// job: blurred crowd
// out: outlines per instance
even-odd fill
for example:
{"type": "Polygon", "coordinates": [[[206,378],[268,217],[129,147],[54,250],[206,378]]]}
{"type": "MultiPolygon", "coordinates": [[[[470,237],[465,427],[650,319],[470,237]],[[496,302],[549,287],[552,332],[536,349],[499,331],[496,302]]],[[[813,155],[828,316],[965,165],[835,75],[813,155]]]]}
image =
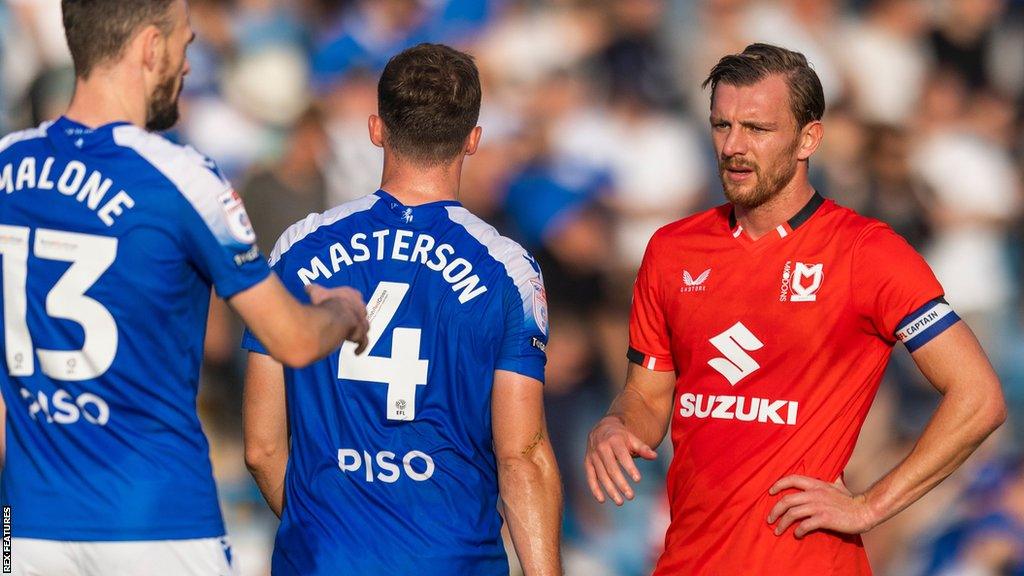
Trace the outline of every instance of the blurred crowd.
{"type": "MultiPolygon", "coordinates": [[[[947,298],[978,334],[1001,375],[1011,412],[1010,421],[962,470],[919,503],[864,537],[878,575],[1024,575],[1024,242],[1022,180],[1024,173],[1024,0],[190,0],[196,38],[182,102],[182,122],[169,136],[215,158],[243,195],[265,254],[288,225],[307,215],[376,190],[383,156],[367,139],[366,117],[376,110],[376,78],[389,56],[422,41],[449,43],[475,55],[484,85],[482,148],[466,164],[460,199],[464,205],[531,250],[544,267],[552,326],[546,389],[549,422],[566,489],[565,548],[568,575],[647,575],[668,523],[663,478],[670,448],[661,446],[662,461],[645,463],[637,500],[619,509],[592,501],[581,473],[586,436],[624,379],[630,290],[647,238],[661,225],[723,201],[707,127],[708,95],[699,86],[715,60],[756,40],[803,51],[822,79],[827,103],[824,146],[811,161],[812,181],[825,196],[890,224],[926,256],[947,291],[947,298]]],[[[240,435],[241,372],[240,325],[225,305],[212,306],[200,403],[230,530],[244,576],[265,574],[276,523],[244,469],[240,435]]],[[[61,114],[74,87],[61,25],[59,0],[0,0],[0,132],[22,128],[61,114]]],[[[864,489],[906,455],[940,398],[898,348],[846,475],[852,489],[864,489]]]]}

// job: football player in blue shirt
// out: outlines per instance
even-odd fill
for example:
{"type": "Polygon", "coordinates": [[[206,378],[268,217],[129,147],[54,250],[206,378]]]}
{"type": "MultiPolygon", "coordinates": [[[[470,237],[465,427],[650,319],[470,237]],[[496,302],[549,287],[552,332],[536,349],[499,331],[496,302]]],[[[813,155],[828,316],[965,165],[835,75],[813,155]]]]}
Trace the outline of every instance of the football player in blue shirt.
{"type": "Polygon", "coordinates": [[[275,576],[508,574],[509,568],[500,533],[503,517],[526,575],[559,574],[560,476],[546,433],[542,401],[547,325],[546,301],[540,269],[527,252],[462,207],[457,200],[463,159],[476,151],[482,129],[477,126],[481,92],[476,66],[469,56],[445,46],[423,44],[396,55],[385,67],[378,88],[379,115],[369,117],[370,139],[384,149],[385,161],[380,191],[300,221],[284,232],[270,257],[271,266],[297,298],[309,282],[356,287],[365,297],[370,320],[369,349],[360,357],[350,344],[305,369],[286,369],[267,355],[258,335],[247,334],[243,344],[250,352],[245,405],[246,459],[271,508],[282,517],[271,565],[275,576]]]}
{"type": "Polygon", "coordinates": [[[192,37],[186,0],[63,0],[64,22],[78,77],[74,99],[65,117],[0,139],[0,269],[2,293],[0,390],[6,407],[6,460],[0,484],[0,502],[11,509],[13,573],[21,575],[157,576],[226,575],[233,572],[204,435],[195,405],[211,286],[238,311],[276,359],[293,366],[307,364],[335,349],[345,339],[365,341],[365,305],[354,289],[310,287],[311,305],[300,305],[261,259],[241,201],[210,159],[146,131],[168,129],[177,119],[177,101],[188,66],[185,50],[192,37]]]}

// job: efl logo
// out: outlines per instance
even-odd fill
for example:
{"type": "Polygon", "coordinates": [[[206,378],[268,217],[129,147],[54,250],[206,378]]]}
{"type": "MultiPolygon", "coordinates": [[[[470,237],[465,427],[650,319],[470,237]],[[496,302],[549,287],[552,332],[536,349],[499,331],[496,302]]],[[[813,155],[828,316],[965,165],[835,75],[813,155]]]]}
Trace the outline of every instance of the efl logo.
{"type": "Polygon", "coordinates": [[[706,291],[705,283],[709,277],[711,272],[710,267],[695,278],[691,275],[689,271],[684,270],[682,275],[683,281],[683,285],[680,289],[680,292],[702,292],[706,291]]]}
{"type": "Polygon", "coordinates": [[[783,269],[779,301],[784,302],[788,300],[795,302],[811,302],[816,301],[816,295],[820,288],[823,280],[823,264],[808,265],[801,262],[794,263],[787,261],[783,269]]]}
{"type": "Polygon", "coordinates": [[[231,189],[222,194],[219,198],[225,217],[228,229],[234,239],[244,244],[251,244],[255,242],[256,238],[242,200],[235,190],[231,189]]]}

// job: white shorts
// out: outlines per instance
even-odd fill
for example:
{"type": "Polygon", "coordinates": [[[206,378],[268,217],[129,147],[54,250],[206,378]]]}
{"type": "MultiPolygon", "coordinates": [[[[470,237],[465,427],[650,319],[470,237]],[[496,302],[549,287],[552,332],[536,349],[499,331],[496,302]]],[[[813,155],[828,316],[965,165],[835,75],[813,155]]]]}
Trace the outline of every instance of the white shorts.
{"type": "Polygon", "coordinates": [[[14,576],[236,576],[230,543],[226,537],[184,540],[109,542],[75,542],[21,538],[12,538],[12,562],[14,576]]]}

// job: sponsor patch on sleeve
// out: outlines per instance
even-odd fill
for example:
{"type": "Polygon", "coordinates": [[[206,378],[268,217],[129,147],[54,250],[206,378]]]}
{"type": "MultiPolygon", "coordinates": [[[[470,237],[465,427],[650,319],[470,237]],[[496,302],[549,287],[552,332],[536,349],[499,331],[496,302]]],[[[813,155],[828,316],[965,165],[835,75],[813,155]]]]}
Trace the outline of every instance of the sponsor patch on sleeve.
{"type": "Polygon", "coordinates": [[[546,292],[542,282],[538,277],[530,280],[533,290],[533,309],[534,319],[539,329],[546,335],[548,331],[548,312],[547,307],[546,292]]]}
{"type": "Polygon", "coordinates": [[[942,297],[929,302],[906,317],[898,326],[895,334],[896,338],[904,344],[910,352],[914,352],[961,319],[942,297]]]}
{"type": "Polygon", "coordinates": [[[243,244],[252,244],[257,240],[241,198],[234,189],[229,189],[219,196],[219,200],[224,213],[229,231],[234,239],[243,244]]]}

